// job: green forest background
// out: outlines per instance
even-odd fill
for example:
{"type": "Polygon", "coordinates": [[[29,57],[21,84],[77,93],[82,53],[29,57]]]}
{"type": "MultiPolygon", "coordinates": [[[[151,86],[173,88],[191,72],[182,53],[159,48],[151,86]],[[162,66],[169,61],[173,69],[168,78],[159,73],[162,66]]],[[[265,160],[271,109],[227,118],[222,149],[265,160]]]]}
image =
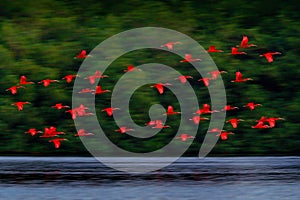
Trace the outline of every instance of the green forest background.
{"type": "MultiPolygon", "coordinates": [[[[235,116],[246,120],[235,130],[226,123],[224,129],[235,132],[225,141],[218,141],[210,155],[300,155],[300,121],[299,117],[300,105],[300,69],[299,65],[300,47],[300,4],[296,1],[276,1],[270,0],[254,1],[218,0],[195,1],[171,0],[162,1],[114,0],[107,1],[79,0],[56,1],[50,0],[28,1],[22,0],[13,1],[4,0],[0,1],[0,99],[0,154],[61,155],[89,155],[82,144],[80,139],[74,136],[76,130],[70,114],[50,107],[60,102],[71,106],[72,86],[61,79],[66,75],[76,73],[82,61],[74,58],[83,48],[89,51],[109,37],[126,30],[134,28],[151,26],[168,28],[184,33],[199,42],[205,48],[213,44],[226,52],[219,54],[210,54],[220,70],[225,70],[229,73],[222,75],[226,89],[228,104],[241,107],[250,101],[263,104],[252,111],[242,109],[227,113],[227,118],[235,116]],[[33,127],[41,130],[50,126],[56,126],[59,131],[64,131],[69,141],[63,142],[60,149],[54,149],[53,144],[36,136],[32,137],[24,132],[33,127]],[[60,80],[60,83],[53,83],[48,88],[39,84],[27,85],[25,89],[19,89],[15,96],[5,90],[18,83],[21,75],[26,75],[29,81],[37,82],[47,78],[60,80]],[[231,47],[239,44],[243,35],[247,35],[250,42],[258,45],[245,50],[248,55],[236,57],[229,56],[231,47]],[[255,129],[251,128],[261,116],[272,117],[282,117],[286,120],[278,122],[274,129],[255,129]],[[239,84],[231,84],[238,68],[248,77],[252,77],[255,81],[239,84]],[[273,64],[258,56],[268,51],[280,51],[283,55],[275,56],[273,64]],[[19,111],[11,104],[17,101],[30,101],[31,105],[25,105],[24,111],[19,111]]],[[[171,115],[168,124],[175,128],[165,129],[158,138],[139,145],[121,134],[114,132],[117,126],[99,110],[109,106],[110,93],[106,93],[103,99],[97,100],[97,114],[105,120],[101,122],[107,131],[111,131],[111,138],[124,148],[138,152],[161,147],[173,137],[180,117],[171,115]]],[[[144,115],[151,104],[160,102],[164,105],[177,105],[176,100],[169,90],[161,97],[155,90],[147,86],[148,95],[138,91],[133,95],[132,118],[139,124],[143,124],[149,120],[148,115],[144,115]]],[[[112,90],[115,83],[129,64],[138,65],[158,61],[161,55],[156,52],[141,51],[131,53],[113,63],[106,74],[110,76],[104,88],[112,90]]],[[[210,102],[206,87],[196,80],[200,78],[195,71],[180,71],[187,75],[198,77],[189,82],[196,88],[199,96],[199,105],[210,102]]],[[[206,132],[209,121],[200,122],[199,134],[185,155],[197,155],[203,137],[206,132]]],[[[179,70],[183,64],[171,59],[168,64],[179,70]]],[[[178,146],[182,145],[179,139],[178,146]]]]}

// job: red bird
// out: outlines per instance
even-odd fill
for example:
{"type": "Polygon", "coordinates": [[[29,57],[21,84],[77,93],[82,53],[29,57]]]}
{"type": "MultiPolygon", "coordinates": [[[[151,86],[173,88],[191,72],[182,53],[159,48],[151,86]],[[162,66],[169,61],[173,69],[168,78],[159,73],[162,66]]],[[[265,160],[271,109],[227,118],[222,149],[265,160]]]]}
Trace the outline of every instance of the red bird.
{"type": "Polygon", "coordinates": [[[209,50],[208,48],[207,52],[224,52],[221,50],[217,50],[215,46],[209,46],[209,50]]]}
{"type": "Polygon", "coordinates": [[[238,124],[238,122],[243,121],[244,121],[244,120],[236,118],[231,118],[233,119],[230,119],[225,122],[230,123],[231,123],[231,124],[233,128],[237,128],[238,124]]]}
{"type": "Polygon", "coordinates": [[[277,117],[273,117],[267,118],[263,116],[264,117],[262,117],[257,121],[260,122],[268,122],[269,123],[269,127],[271,128],[275,127],[276,121],[279,120],[286,120],[283,118],[277,117]]]}
{"type": "Polygon", "coordinates": [[[175,137],[181,139],[182,141],[186,141],[188,139],[192,139],[196,137],[192,136],[189,136],[188,134],[182,133],[184,134],[179,135],[181,136],[175,137]]]}
{"type": "Polygon", "coordinates": [[[105,111],[107,115],[108,116],[112,116],[113,115],[113,111],[115,110],[119,110],[121,109],[117,108],[107,107],[109,108],[105,108],[101,110],[102,112],[105,111]]]}
{"type": "Polygon", "coordinates": [[[39,84],[43,83],[44,87],[46,87],[50,85],[50,83],[55,82],[60,82],[57,80],[45,79],[43,80],[37,83],[39,83],[39,84]]]}
{"type": "Polygon", "coordinates": [[[18,106],[17,107],[19,111],[23,110],[23,106],[26,104],[30,104],[30,102],[16,102],[10,105],[18,106]]]}
{"type": "Polygon", "coordinates": [[[272,128],[270,126],[266,125],[261,121],[259,121],[255,126],[251,126],[251,128],[259,129],[270,128],[272,128]]]}
{"type": "Polygon", "coordinates": [[[250,110],[254,110],[256,106],[263,106],[260,104],[255,104],[254,102],[250,102],[248,103],[244,106],[242,107],[249,107],[250,110]]]}
{"type": "Polygon", "coordinates": [[[121,132],[119,133],[123,134],[129,131],[135,131],[133,129],[129,128],[125,127],[127,126],[123,126],[118,129],[114,131],[117,132],[121,132]]]}
{"type": "Polygon", "coordinates": [[[246,52],[239,52],[238,49],[239,48],[233,47],[232,48],[231,54],[233,55],[237,55],[246,54],[246,52]]]}
{"type": "Polygon", "coordinates": [[[260,57],[264,56],[267,60],[269,63],[273,62],[273,55],[278,55],[282,53],[278,52],[266,52],[268,53],[261,54],[260,57]]]}
{"type": "Polygon", "coordinates": [[[212,78],[205,77],[198,80],[199,81],[203,81],[203,82],[206,87],[209,86],[209,82],[211,79],[212,78]]]}
{"type": "Polygon", "coordinates": [[[6,90],[6,91],[10,91],[11,93],[11,94],[15,95],[17,93],[17,89],[21,88],[25,88],[22,86],[13,86],[7,89],[6,90]]]}
{"type": "Polygon", "coordinates": [[[237,47],[245,48],[250,47],[254,47],[258,45],[253,44],[248,44],[248,37],[247,36],[243,36],[242,40],[239,46],[237,47]]]}
{"type": "Polygon", "coordinates": [[[236,107],[230,105],[226,105],[222,110],[223,111],[228,111],[238,109],[240,108],[236,107]]]}
{"type": "Polygon", "coordinates": [[[149,87],[155,87],[159,93],[159,94],[163,94],[164,92],[164,86],[169,86],[172,84],[168,83],[158,83],[149,87]]]}
{"type": "Polygon", "coordinates": [[[89,81],[91,85],[95,84],[95,80],[98,79],[110,77],[106,75],[102,75],[100,71],[98,69],[94,74],[94,75],[89,76],[84,79],[89,79],[89,81]]]}
{"type": "Polygon", "coordinates": [[[163,125],[163,122],[160,120],[156,120],[155,122],[155,126],[151,127],[154,128],[161,129],[166,128],[170,128],[170,126],[168,125],[163,125]]]}
{"type": "Polygon", "coordinates": [[[169,42],[160,46],[162,47],[166,47],[170,50],[172,50],[174,46],[174,45],[179,44],[181,44],[181,42],[169,42]]]}
{"type": "Polygon", "coordinates": [[[70,107],[66,105],[62,105],[62,103],[58,103],[53,106],[52,107],[52,108],[56,108],[56,109],[60,110],[64,108],[70,108],[70,107]]]}
{"type": "Polygon", "coordinates": [[[187,79],[191,79],[194,77],[190,76],[182,75],[180,76],[174,80],[178,80],[179,79],[181,83],[185,84],[187,81],[187,79]]]}
{"type": "Polygon", "coordinates": [[[95,135],[93,133],[87,132],[83,129],[79,129],[81,130],[78,130],[77,134],[75,134],[76,137],[89,136],[95,135]]]}
{"type": "Polygon", "coordinates": [[[78,92],[79,94],[86,93],[92,93],[96,91],[94,90],[93,90],[90,88],[86,88],[82,89],[78,92]]]}
{"type": "Polygon", "coordinates": [[[203,108],[196,111],[197,112],[193,114],[208,114],[216,112],[219,112],[216,110],[211,110],[210,105],[208,104],[203,104],[203,108]]]}
{"type": "Polygon", "coordinates": [[[108,92],[110,92],[110,90],[103,90],[101,86],[96,86],[96,88],[95,92],[92,93],[95,94],[100,94],[108,92]]]}
{"type": "Polygon", "coordinates": [[[217,128],[212,128],[212,129],[207,131],[207,132],[211,132],[222,133],[220,132],[224,131],[226,130],[221,130],[217,128]]]}
{"type": "Polygon", "coordinates": [[[21,85],[30,84],[34,84],[34,82],[27,82],[27,77],[23,75],[20,77],[20,80],[19,84],[21,85]]]}
{"type": "Polygon", "coordinates": [[[74,59],[78,58],[79,59],[84,59],[88,57],[90,57],[90,55],[87,55],[87,54],[86,50],[82,50],[75,58],[74,56],[74,59]]]}
{"type": "Polygon", "coordinates": [[[192,55],[190,54],[185,54],[185,59],[180,61],[181,62],[192,62],[199,61],[202,59],[196,58],[192,58],[192,55]]]}
{"type": "Polygon", "coordinates": [[[54,137],[61,134],[66,134],[63,132],[58,132],[56,128],[57,127],[52,126],[51,127],[47,128],[49,127],[45,127],[44,130],[44,134],[41,136],[39,137],[43,138],[47,138],[54,137]]]}
{"type": "Polygon", "coordinates": [[[56,149],[60,148],[62,140],[63,141],[67,141],[67,139],[63,138],[54,138],[56,139],[49,140],[49,142],[53,142],[54,146],[56,149]]]}
{"type": "Polygon", "coordinates": [[[206,118],[198,116],[194,116],[190,119],[188,120],[192,120],[194,123],[195,124],[199,124],[201,120],[209,120],[209,118],[206,118]]]}
{"type": "Polygon", "coordinates": [[[71,109],[66,111],[66,112],[70,113],[73,120],[76,119],[77,116],[76,111],[75,109],[71,109]]]}
{"type": "Polygon", "coordinates": [[[237,70],[235,80],[230,81],[233,82],[245,82],[250,80],[254,80],[253,79],[249,78],[244,78],[242,77],[242,73],[238,71],[237,70]]]}
{"type": "Polygon", "coordinates": [[[41,131],[37,131],[36,128],[30,128],[29,130],[24,133],[31,134],[31,136],[33,136],[39,133],[44,133],[41,131]]]}
{"type": "Polygon", "coordinates": [[[73,79],[74,78],[78,76],[79,75],[76,75],[70,74],[65,76],[61,79],[65,79],[67,83],[71,83],[73,79]]]}
{"type": "Polygon", "coordinates": [[[176,112],[174,111],[172,106],[168,106],[167,113],[166,111],[165,115],[171,115],[180,114],[180,112],[176,112]]]}
{"type": "Polygon", "coordinates": [[[231,132],[227,132],[223,131],[222,132],[216,135],[217,136],[221,137],[221,140],[227,140],[228,139],[228,135],[231,134],[235,134],[231,132]]]}
{"type": "Polygon", "coordinates": [[[217,79],[219,75],[223,73],[228,73],[226,71],[220,70],[222,71],[216,70],[215,71],[209,72],[207,73],[211,74],[211,78],[210,79],[212,80],[217,79]]]}
{"type": "Polygon", "coordinates": [[[126,72],[136,71],[135,70],[141,71],[141,69],[136,68],[132,65],[130,65],[126,68],[128,69],[123,71],[126,72]]]}

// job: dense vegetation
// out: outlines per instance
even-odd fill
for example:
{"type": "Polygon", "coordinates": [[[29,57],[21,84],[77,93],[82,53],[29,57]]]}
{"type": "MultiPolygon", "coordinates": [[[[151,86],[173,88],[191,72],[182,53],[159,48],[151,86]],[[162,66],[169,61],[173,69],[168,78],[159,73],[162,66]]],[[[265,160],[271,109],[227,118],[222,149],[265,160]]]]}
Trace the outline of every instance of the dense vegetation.
{"type": "MultiPolygon", "coordinates": [[[[225,141],[219,141],[211,154],[291,154],[295,155],[300,153],[300,121],[299,117],[300,103],[299,81],[300,73],[299,63],[300,49],[300,24],[299,3],[295,1],[272,1],[268,0],[251,2],[230,0],[214,1],[182,1],[178,0],[156,1],[141,1],[137,0],[115,1],[72,0],[60,1],[47,0],[33,1],[19,0],[15,1],[1,0],[0,5],[0,90],[1,94],[0,115],[1,140],[0,153],[5,154],[9,153],[64,154],[82,154],[87,153],[79,138],[74,137],[76,130],[69,114],[50,107],[59,102],[71,105],[72,84],[68,84],[60,78],[68,74],[75,74],[82,61],[73,59],[83,48],[89,51],[107,38],[122,31],[138,27],[151,26],[170,28],[188,35],[199,42],[205,48],[213,44],[226,53],[211,55],[220,70],[225,70],[229,73],[222,76],[226,88],[228,104],[241,107],[250,100],[264,105],[252,111],[244,109],[228,113],[228,118],[234,116],[250,120],[240,124],[236,131],[227,123],[224,128],[237,133],[225,141]],[[64,142],[60,149],[55,150],[48,140],[24,134],[31,126],[41,130],[50,126],[56,126],[58,130],[65,132],[69,142],[64,142]],[[21,75],[26,75],[30,81],[38,82],[47,78],[61,80],[61,82],[45,87],[39,84],[27,85],[25,89],[19,89],[15,96],[5,90],[18,83],[21,75]],[[249,54],[239,57],[228,56],[231,47],[239,44],[243,35],[247,35],[251,42],[259,46],[243,50],[249,54]],[[274,129],[250,129],[261,116],[273,117],[284,117],[286,121],[279,121],[274,129]],[[238,69],[255,80],[244,84],[233,84],[229,81],[234,79],[234,74],[238,69]],[[283,54],[275,57],[273,63],[269,63],[258,55],[269,51],[279,51],[283,54]],[[11,103],[22,100],[32,102],[19,112],[11,103]]],[[[111,132],[111,138],[123,147],[139,152],[148,151],[162,146],[173,137],[180,118],[172,115],[168,122],[174,129],[166,129],[159,137],[136,147],[136,142],[114,131],[118,127],[99,110],[110,103],[99,99],[97,103],[97,115],[101,118],[106,130],[111,132]]],[[[150,119],[140,113],[148,113],[148,106],[160,102],[166,107],[169,103],[176,106],[176,100],[169,90],[164,96],[157,95],[156,91],[146,86],[134,93],[131,113],[134,120],[141,125],[150,119]]],[[[139,54],[139,59],[135,59],[136,52],[129,53],[112,64],[107,73],[111,81],[106,83],[105,88],[112,90],[115,83],[129,64],[137,65],[160,60],[160,52],[144,51],[139,54]]],[[[198,136],[186,155],[194,155],[198,152],[202,138],[207,129],[208,122],[203,122],[199,130],[198,136]]],[[[205,86],[196,80],[191,80],[201,98],[199,104],[210,103],[205,86]]],[[[182,64],[171,59],[163,62],[179,70],[182,64]]],[[[180,72],[200,78],[193,70],[180,72]]],[[[104,95],[106,100],[110,97],[109,93],[104,95]]]]}

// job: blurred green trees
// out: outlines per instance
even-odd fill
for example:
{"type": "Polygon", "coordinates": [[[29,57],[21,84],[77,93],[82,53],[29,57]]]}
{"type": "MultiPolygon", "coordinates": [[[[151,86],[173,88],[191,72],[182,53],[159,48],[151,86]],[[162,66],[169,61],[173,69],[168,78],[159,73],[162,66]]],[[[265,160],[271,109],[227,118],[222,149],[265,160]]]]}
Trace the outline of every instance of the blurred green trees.
{"type": "MultiPolygon", "coordinates": [[[[299,78],[300,72],[299,64],[300,48],[300,24],[299,3],[295,1],[271,1],[267,0],[254,2],[238,1],[185,1],[174,0],[162,1],[140,1],[136,0],[96,1],[91,0],[83,1],[76,0],[60,1],[45,0],[35,1],[16,0],[18,1],[1,0],[0,5],[0,91],[1,95],[0,110],[0,118],[1,138],[0,153],[51,153],[64,154],[87,153],[79,139],[73,136],[76,130],[69,114],[52,108],[53,104],[60,102],[71,106],[72,84],[68,84],[61,80],[65,75],[76,73],[81,61],[72,58],[83,49],[89,51],[105,39],[122,31],[138,27],[155,26],[173,29],[195,38],[205,49],[210,45],[215,45],[226,53],[211,55],[220,70],[225,70],[229,73],[222,76],[226,88],[228,104],[241,107],[251,100],[264,105],[253,111],[242,109],[227,114],[227,119],[235,116],[248,120],[241,123],[237,130],[233,130],[229,124],[225,124],[225,129],[235,132],[227,141],[219,141],[212,153],[219,154],[299,154],[300,140],[299,132],[300,126],[299,114],[300,106],[299,78]],[[62,148],[54,151],[47,139],[42,139],[24,134],[32,126],[40,130],[50,126],[57,126],[58,130],[64,131],[70,142],[64,142],[62,148]],[[24,89],[19,89],[17,95],[11,95],[6,89],[18,83],[20,75],[26,75],[30,81],[37,82],[47,78],[60,80],[47,88],[37,84],[29,85],[24,89]],[[249,55],[242,57],[233,57],[228,55],[231,47],[239,44],[243,35],[248,35],[251,43],[258,44],[256,48],[244,49],[249,55]],[[250,129],[262,115],[269,117],[284,117],[287,121],[279,121],[276,128],[264,130],[250,129]],[[246,76],[254,79],[252,83],[238,84],[231,84],[236,70],[241,70],[246,76]],[[281,51],[282,55],[275,57],[274,63],[269,63],[258,55],[267,51],[281,51]],[[11,105],[14,101],[31,101],[21,113],[11,105]]],[[[113,140],[122,142],[122,147],[141,152],[163,145],[176,133],[175,129],[164,129],[164,136],[160,136],[136,148],[135,141],[113,132],[118,127],[99,110],[109,106],[108,100],[98,99],[97,115],[102,118],[105,129],[111,131],[113,140]]],[[[140,125],[149,120],[147,108],[156,103],[178,105],[176,100],[169,90],[163,98],[156,95],[155,91],[145,87],[134,94],[131,109],[133,119],[140,125]],[[152,96],[144,91],[152,92],[152,96]]],[[[108,71],[110,77],[104,87],[111,90],[123,71],[130,64],[137,65],[162,60],[157,52],[143,52],[138,54],[142,59],[135,60],[135,52],[116,60],[108,71]]],[[[197,81],[198,76],[194,72],[180,69],[180,63],[172,59],[165,61],[185,75],[195,75],[195,79],[189,82],[199,90],[195,92],[200,96],[199,104],[210,103],[206,88],[197,81]]],[[[201,144],[201,140],[207,129],[208,122],[203,122],[199,129],[198,136],[186,155],[196,155],[201,144]]],[[[179,123],[180,117],[173,117],[168,123],[174,127],[179,123]]],[[[110,95],[106,94],[105,99],[109,99],[110,95]]]]}

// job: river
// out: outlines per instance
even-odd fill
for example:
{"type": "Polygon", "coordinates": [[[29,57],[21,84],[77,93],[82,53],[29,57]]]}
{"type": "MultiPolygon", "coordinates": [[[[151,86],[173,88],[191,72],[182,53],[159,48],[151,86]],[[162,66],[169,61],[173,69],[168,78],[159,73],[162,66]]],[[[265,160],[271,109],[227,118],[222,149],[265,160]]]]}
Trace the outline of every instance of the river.
{"type": "MultiPolygon", "coordinates": [[[[94,158],[90,157],[0,157],[0,199],[44,200],[96,200],[100,199],[119,200],[175,200],[179,199],[186,200],[222,200],[296,200],[300,199],[300,157],[209,157],[202,159],[190,157],[186,158],[181,158],[172,164],[160,170],[143,174],[129,174],[106,167],[94,158]]],[[[136,165],[147,167],[165,161],[165,157],[150,161],[145,161],[136,165]]],[[[126,166],[124,158],[118,164],[126,166]]]]}

